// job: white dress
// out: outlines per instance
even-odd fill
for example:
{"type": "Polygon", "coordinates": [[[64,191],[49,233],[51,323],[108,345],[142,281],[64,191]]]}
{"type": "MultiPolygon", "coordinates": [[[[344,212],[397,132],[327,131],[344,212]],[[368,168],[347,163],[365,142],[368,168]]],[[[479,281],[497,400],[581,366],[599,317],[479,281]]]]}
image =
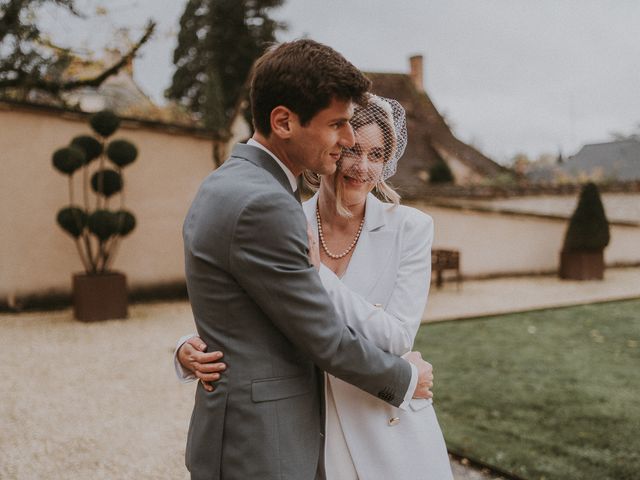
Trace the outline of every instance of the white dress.
{"type": "MultiPolygon", "coordinates": [[[[399,355],[410,351],[423,314],[429,287],[433,227],[431,218],[418,210],[403,206],[392,208],[370,194],[367,199],[364,227],[345,274],[340,279],[326,267],[321,267],[320,276],[340,316],[357,331],[387,351],[399,355]]],[[[431,400],[411,399],[408,410],[401,410],[331,375],[325,375],[326,424],[325,429],[325,468],[327,480],[381,480],[396,479],[453,480],[444,440],[431,400]]],[[[316,211],[317,195],[303,204],[307,219],[317,234],[316,211]]],[[[428,352],[423,353],[428,362],[428,352]]]]}

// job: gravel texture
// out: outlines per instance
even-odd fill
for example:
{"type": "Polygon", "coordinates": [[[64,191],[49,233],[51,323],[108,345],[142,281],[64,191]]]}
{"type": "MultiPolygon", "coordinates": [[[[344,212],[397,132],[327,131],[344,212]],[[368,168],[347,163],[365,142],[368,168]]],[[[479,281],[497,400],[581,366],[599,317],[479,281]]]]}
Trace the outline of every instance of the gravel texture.
{"type": "MultiPolygon", "coordinates": [[[[182,302],[131,306],[129,319],[86,324],[73,320],[70,311],[0,316],[0,479],[110,479],[188,479],[188,474],[183,462],[186,433],[193,400],[193,385],[183,385],[176,381],[171,362],[175,339],[193,329],[189,304],[182,302]]],[[[488,480],[492,477],[453,461],[456,480],[488,480]]]]}

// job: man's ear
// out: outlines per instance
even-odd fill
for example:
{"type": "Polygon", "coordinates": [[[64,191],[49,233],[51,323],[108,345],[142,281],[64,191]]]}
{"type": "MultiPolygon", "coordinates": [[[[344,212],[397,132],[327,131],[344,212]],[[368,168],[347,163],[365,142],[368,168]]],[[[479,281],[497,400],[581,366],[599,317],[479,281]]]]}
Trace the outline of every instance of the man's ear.
{"type": "Polygon", "coordinates": [[[291,137],[293,129],[293,124],[297,119],[297,115],[285,106],[277,106],[271,111],[270,120],[272,133],[282,139],[287,139],[291,137]]]}

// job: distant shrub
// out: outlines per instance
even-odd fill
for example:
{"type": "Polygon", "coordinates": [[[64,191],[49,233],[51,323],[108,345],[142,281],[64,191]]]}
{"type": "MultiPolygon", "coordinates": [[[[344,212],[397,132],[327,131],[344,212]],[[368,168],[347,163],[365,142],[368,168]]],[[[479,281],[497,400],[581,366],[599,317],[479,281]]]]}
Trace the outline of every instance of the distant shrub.
{"type": "Polygon", "coordinates": [[[610,238],[609,222],[608,222],[601,199],[598,188],[595,183],[589,182],[582,189],[577,207],[570,220],[565,237],[563,248],[564,251],[577,251],[582,250],[601,251],[609,244],[610,238]]]}
{"type": "Polygon", "coordinates": [[[430,169],[429,175],[429,181],[433,184],[450,183],[454,183],[454,177],[448,165],[444,161],[440,161],[430,169]]]}

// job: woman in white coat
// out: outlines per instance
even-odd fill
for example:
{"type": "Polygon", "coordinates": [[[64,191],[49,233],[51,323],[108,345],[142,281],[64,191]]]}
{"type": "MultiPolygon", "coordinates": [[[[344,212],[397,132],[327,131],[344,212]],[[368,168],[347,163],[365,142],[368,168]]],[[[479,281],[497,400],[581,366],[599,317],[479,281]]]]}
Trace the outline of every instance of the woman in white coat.
{"type": "MultiPolygon", "coordinates": [[[[318,193],[302,205],[310,226],[310,258],[319,268],[321,279],[341,317],[352,327],[380,347],[399,356],[410,351],[420,324],[429,289],[433,223],[429,216],[415,209],[399,205],[399,196],[384,181],[393,174],[406,144],[406,128],[404,111],[397,101],[372,96],[367,107],[356,107],[352,121],[356,142],[353,148],[344,150],[335,174],[321,178],[309,173],[305,174],[306,183],[318,193]],[[374,188],[392,203],[383,203],[370,193],[374,188]]],[[[427,479],[448,480],[453,478],[444,441],[431,400],[412,399],[407,410],[398,409],[331,375],[325,375],[326,422],[325,435],[325,467],[327,480],[427,479]]],[[[192,343],[186,343],[176,357],[188,370],[192,367],[187,360],[194,350],[192,343]]],[[[178,374],[184,378],[186,372],[176,364],[178,374]]]]}

